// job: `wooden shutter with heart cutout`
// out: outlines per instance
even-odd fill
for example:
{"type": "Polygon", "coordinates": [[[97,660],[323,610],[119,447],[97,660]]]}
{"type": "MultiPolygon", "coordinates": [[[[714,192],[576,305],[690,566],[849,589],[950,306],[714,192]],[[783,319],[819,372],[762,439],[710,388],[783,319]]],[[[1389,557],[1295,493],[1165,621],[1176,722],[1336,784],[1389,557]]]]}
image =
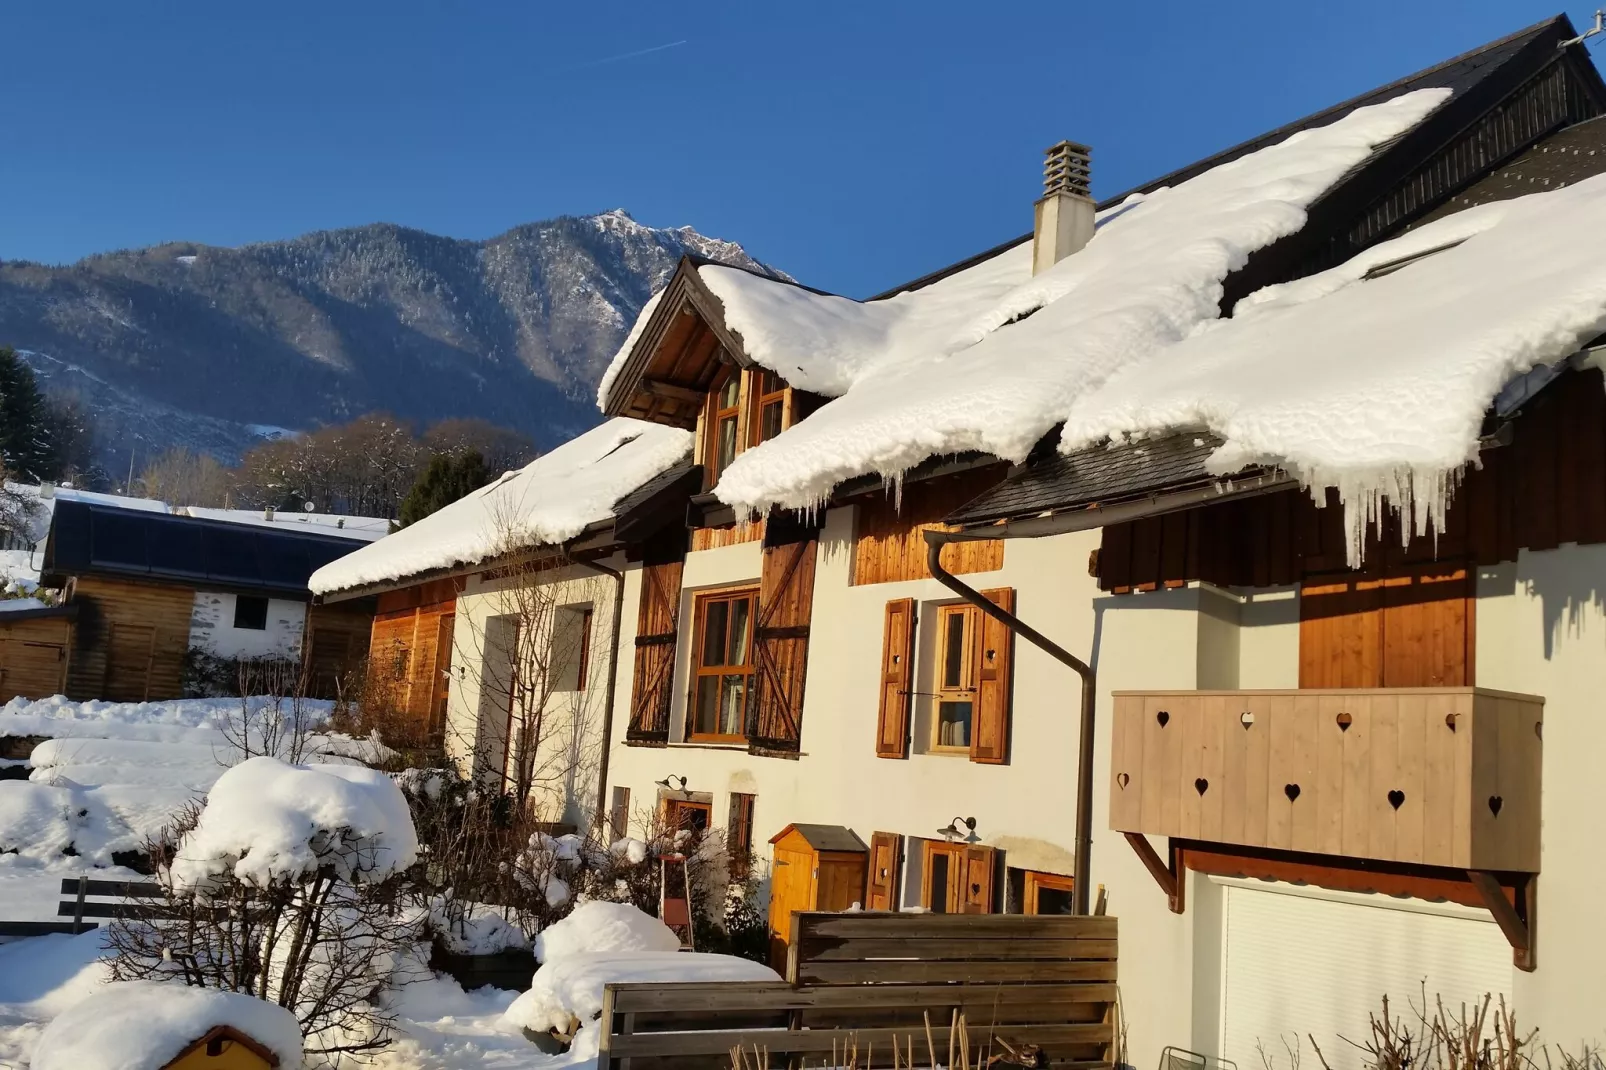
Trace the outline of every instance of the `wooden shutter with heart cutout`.
{"type": "Polygon", "coordinates": [[[897,909],[901,871],[901,837],[896,833],[875,832],[872,837],[867,878],[867,884],[863,906],[866,911],[891,911],[897,909]]]}
{"type": "MultiPolygon", "coordinates": [[[[1012,689],[1012,656],[1014,633],[1000,622],[984,613],[980,623],[980,640],[977,644],[977,692],[971,740],[970,757],[973,762],[988,764],[1008,764],[1012,689]]],[[[983,596],[1007,612],[1014,613],[1015,593],[1011,587],[981,591],[983,596]]]]}
{"type": "Polygon", "coordinates": [[[915,621],[916,616],[913,598],[888,600],[885,611],[879,706],[877,729],[876,755],[881,758],[904,759],[908,757],[910,716],[913,695],[912,678],[915,621]]]}

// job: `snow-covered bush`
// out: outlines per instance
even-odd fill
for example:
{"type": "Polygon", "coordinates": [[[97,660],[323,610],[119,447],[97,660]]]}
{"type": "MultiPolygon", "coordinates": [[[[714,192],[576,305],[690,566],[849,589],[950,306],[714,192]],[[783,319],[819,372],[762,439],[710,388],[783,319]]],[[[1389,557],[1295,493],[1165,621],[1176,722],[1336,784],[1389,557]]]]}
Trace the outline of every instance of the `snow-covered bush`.
{"type": "Polygon", "coordinates": [[[534,944],[537,959],[544,963],[575,954],[607,952],[674,952],[680,949],[680,938],[659,920],[628,904],[593,901],[579,905],[565,918],[539,934],[534,944]]]}
{"type": "Polygon", "coordinates": [[[367,1051],[387,1044],[388,1021],[370,1000],[388,981],[399,954],[411,943],[413,931],[401,922],[403,899],[419,847],[403,793],[387,775],[355,765],[298,766],[260,755],[226,771],[213,786],[204,805],[190,808],[150,848],[164,892],[150,917],[119,920],[110,929],[115,980],[175,980],[192,986],[253,994],[287,1008],[298,1021],[312,1052],[367,1051]]]}

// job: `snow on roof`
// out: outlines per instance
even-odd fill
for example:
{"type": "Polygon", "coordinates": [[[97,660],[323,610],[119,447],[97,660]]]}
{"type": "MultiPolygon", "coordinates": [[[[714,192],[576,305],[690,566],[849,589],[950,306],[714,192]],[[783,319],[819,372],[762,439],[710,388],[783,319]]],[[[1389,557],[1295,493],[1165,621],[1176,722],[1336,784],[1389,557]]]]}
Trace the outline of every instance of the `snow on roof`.
{"type": "Polygon", "coordinates": [[[213,878],[229,871],[246,883],[260,887],[300,878],[328,866],[343,880],[379,881],[410,866],[416,859],[418,845],[407,802],[399,787],[386,774],[364,767],[340,765],[291,765],[270,756],[256,756],[225,771],[211,788],[197,827],[180,841],[171,870],[175,887],[204,889],[213,878]]]}
{"type": "Polygon", "coordinates": [[[1212,471],[1229,472],[1255,462],[1278,463],[1310,485],[1336,488],[1345,504],[1351,562],[1358,563],[1364,526],[1384,495],[1410,515],[1417,533],[1442,518],[1457,470],[1476,458],[1484,414],[1506,383],[1536,366],[1563,360],[1606,330],[1606,261],[1600,257],[1599,235],[1606,231],[1606,175],[1561,189],[1468,209],[1375,246],[1340,267],[1252,294],[1239,303],[1231,318],[1132,363],[1072,405],[1062,444],[1068,449],[1113,436],[1204,426],[1225,440],[1210,460],[1212,471]],[[1374,268],[1422,258],[1367,279],[1374,268]]]}
{"type": "Polygon", "coordinates": [[[616,501],[685,458],[692,445],[690,432],[628,418],[614,418],[545,454],[521,470],[504,474],[500,479],[408,527],[317,570],[309,581],[310,590],[319,594],[404,578],[426,571],[477,563],[512,549],[561,543],[580,534],[588,525],[611,519],[616,501]]]}
{"type": "Polygon", "coordinates": [[[276,511],[270,520],[263,510],[227,509],[190,506],[178,509],[182,514],[193,517],[275,528],[282,530],[300,528],[372,543],[389,533],[390,523],[388,519],[350,515],[283,511],[276,511]]]}
{"type": "Polygon", "coordinates": [[[302,1066],[302,1037],[296,1017],[285,1008],[244,994],[186,985],[180,982],[129,981],[112,983],[62,1012],[44,1029],[31,1060],[32,1070],[159,1070],[216,1027],[229,1026],[277,1056],[280,1070],[295,1070],[302,1066]]]}
{"type": "Polygon", "coordinates": [[[1303,227],[1307,207],[1385,143],[1414,127],[1449,96],[1449,90],[1430,88],[1355,110],[1325,127],[1307,129],[1171,187],[1132,197],[1107,213],[1090,245],[1036,276],[1029,276],[1030,247],[1020,245],[925,288],[863,305],[715,267],[699,267],[700,277],[722,300],[726,325],[740,334],[748,356],[803,388],[840,395],[793,428],[737,457],[715,488],[718,498],[740,509],[807,508],[825,500],[838,482],[871,472],[893,479],[930,456],[977,450],[1017,461],[1069,411],[1075,399],[1125,365],[1186,336],[1201,323],[1216,318],[1224,279],[1254,252],[1303,227]]]}

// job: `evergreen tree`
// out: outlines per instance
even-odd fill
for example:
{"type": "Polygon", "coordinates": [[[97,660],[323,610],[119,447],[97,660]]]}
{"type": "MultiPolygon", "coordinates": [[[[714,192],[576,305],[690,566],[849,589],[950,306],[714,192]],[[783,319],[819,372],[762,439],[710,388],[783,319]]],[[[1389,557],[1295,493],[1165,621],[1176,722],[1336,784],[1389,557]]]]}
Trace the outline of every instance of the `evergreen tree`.
{"type": "Polygon", "coordinates": [[[30,367],[10,347],[0,347],[0,460],[16,477],[32,482],[54,480],[59,469],[52,438],[48,408],[30,367]]]}
{"type": "Polygon", "coordinates": [[[415,482],[401,504],[399,522],[403,528],[458,500],[489,482],[490,474],[479,452],[471,450],[455,457],[449,454],[435,454],[415,482]]]}

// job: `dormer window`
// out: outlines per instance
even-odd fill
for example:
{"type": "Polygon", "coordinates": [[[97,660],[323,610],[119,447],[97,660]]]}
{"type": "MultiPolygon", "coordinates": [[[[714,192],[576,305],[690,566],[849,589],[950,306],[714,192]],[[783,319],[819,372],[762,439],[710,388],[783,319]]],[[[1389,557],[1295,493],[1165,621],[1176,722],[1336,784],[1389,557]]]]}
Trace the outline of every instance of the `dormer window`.
{"type": "Polygon", "coordinates": [[[757,414],[753,424],[752,445],[757,445],[778,436],[785,427],[786,384],[773,372],[766,369],[754,373],[753,388],[755,392],[757,414]]]}

